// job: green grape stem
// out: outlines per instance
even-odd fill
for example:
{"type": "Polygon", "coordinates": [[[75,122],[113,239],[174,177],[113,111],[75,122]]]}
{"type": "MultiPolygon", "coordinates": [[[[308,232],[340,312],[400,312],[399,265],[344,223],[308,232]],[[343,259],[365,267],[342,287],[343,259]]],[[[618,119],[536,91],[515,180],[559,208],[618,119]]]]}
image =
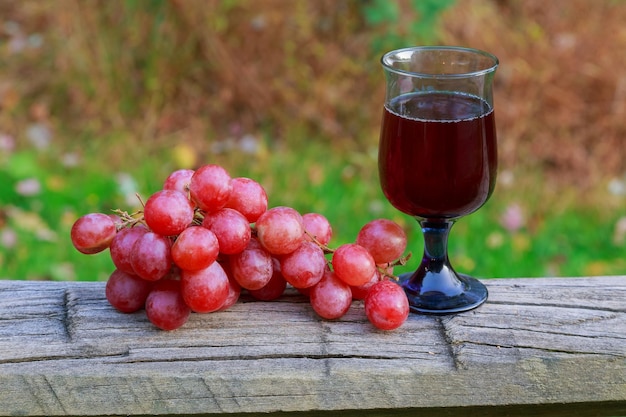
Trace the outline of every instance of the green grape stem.
{"type": "Polygon", "coordinates": [[[145,223],[143,215],[143,209],[130,214],[126,211],[119,209],[114,209],[112,212],[120,218],[120,222],[117,227],[118,231],[124,228],[128,228],[133,227],[138,224],[142,224],[147,226],[145,223]]]}

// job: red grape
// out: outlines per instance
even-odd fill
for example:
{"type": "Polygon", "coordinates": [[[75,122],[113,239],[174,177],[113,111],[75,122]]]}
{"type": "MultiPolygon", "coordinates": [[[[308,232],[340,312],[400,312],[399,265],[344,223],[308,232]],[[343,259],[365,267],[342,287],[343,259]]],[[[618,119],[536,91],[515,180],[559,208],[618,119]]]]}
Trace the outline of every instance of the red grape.
{"type": "Polygon", "coordinates": [[[221,308],[229,294],[229,286],[228,277],[218,262],[214,262],[206,268],[196,271],[187,271],[183,270],[181,274],[181,292],[186,304],[194,311],[200,313],[206,313],[216,311],[221,308]]]}
{"type": "Polygon", "coordinates": [[[106,283],[105,290],[105,295],[109,303],[117,310],[124,313],[131,313],[139,310],[143,308],[148,295],[152,287],[152,283],[138,277],[116,269],[110,276],[106,283]]]}
{"type": "Polygon", "coordinates": [[[163,280],[155,283],[146,300],[145,309],[147,317],[152,324],[163,330],[173,330],[179,328],[185,324],[191,314],[191,310],[184,300],[181,293],[181,281],[175,280],[163,280]]]}
{"type": "Polygon", "coordinates": [[[243,214],[247,219],[250,224],[256,222],[260,215],[264,213],[268,207],[268,199],[265,189],[257,182],[249,178],[243,177],[240,177],[231,179],[232,191],[230,197],[225,207],[231,208],[236,210],[243,214]]]}
{"type": "Polygon", "coordinates": [[[152,232],[147,232],[138,238],[133,245],[131,256],[131,265],[135,273],[140,277],[149,281],[155,281],[161,279],[167,274],[171,267],[171,245],[168,238],[152,232]]]}
{"type": "Polygon", "coordinates": [[[165,236],[172,236],[180,234],[184,229],[190,225],[194,217],[194,206],[185,194],[178,191],[170,190],[162,190],[153,194],[147,201],[144,208],[144,218],[146,223],[151,230],[156,233],[165,236]]]}
{"type": "Polygon", "coordinates": [[[240,296],[241,292],[241,287],[237,281],[233,278],[229,266],[228,262],[220,262],[220,264],[226,273],[228,277],[229,284],[228,289],[228,294],[224,302],[219,310],[225,310],[236,304],[240,296]]]}
{"type": "Polygon", "coordinates": [[[284,255],[292,252],[298,248],[303,241],[304,231],[304,226],[302,217],[294,208],[279,206],[270,209],[263,213],[258,219],[256,223],[256,230],[259,241],[267,251],[274,255],[284,255]]]}
{"type": "Polygon", "coordinates": [[[280,258],[280,266],[282,274],[285,280],[293,286],[297,288],[306,288],[314,285],[319,282],[323,275],[326,267],[326,259],[323,250],[317,245],[311,242],[305,241],[293,252],[280,258]]]}
{"type": "Polygon", "coordinates": [[[203,211],[208,212],[216,211],[224,207],[228,201],[232,190],[231,179],[227,171],[219,165],[209,164],[199,168],[194,172],[189,185],[190,196],[203,211]]]}
{"type": "Polygon", "coordinates": [[[388,280],[384,280],[377,283],[370,289],[364,301],[365,312],[368,319],[376,328],[384,330],[392,330],[401,326],[406,320],[409,314],[409,303],[403,288],[397,284],[388,280]]]}
{"type": "MultiPolygon", "coordinates": [[[[319,213],[307,213],[302,216],[305,230],[311,235],[320,243],[323,245],[328,245],[332,236],[332,228],[327,218],[319,213]]],[[[305,236],[305,239],[312,240],[309,236],[305,236]]]]}
{"type": "Polygon", "coordinates": [[[108,215],[100,213],[91,213],[81,217],[75,221],[71,229],[70,235],[72,243],[77,250],[84,254],[93,254],[98,253],[108,248],[110,244],[117,232],[114,220],[108,215]]]}
{"type": "Polygon", "coordinates": [[[273,263],[271,255],[262,247],[256,239],[252,238],[249,243],[247,248],[239,254],[231,255],[229,259],[229,265],[233,278],[239,283],[241,287],[250,290],[255,290],[264,287],[271,280],[273,273],[273,263]]]}
{"type": "Polygon", "coordinates": [[[187,195],[189,191],[189,185],[192,177],[194,173],[194,170],[188,169],[181,169],[173,172],[167,177],[163,185],[163,189],[179,191],[187,195]]]}
{"type": "Polygon", "coordinates": [[[352,300],[352,293],[350,287],[344,282],[337,277],[333,271],[326,270],[322,279],[310,290],[310,303],[316,313],[324,319],[336,319],[342,317],[350,308],[352,300]]]}
{"type": "Polygon", "coordinates": [[[370,253],[363,247],[353,243],[344,244],[337,248],[333,254],[332,259],[332,264],[335,272],[339,278],[351,286],[357,286],[362,285],[368,282],[376,271],[376,265],[370,253]]]}
{"type": "Polygon", "coordinates": [[[263,301],[271,301],[280,297],[286,289],[287,283],[280,270],[280,264],[277,259],[273,259],[273,274],[269,282],[261,288],[256,290],[248,290],[249,294],[255,299],[263,301]]]}
{"type": "Polygon", "coordinates": [[[377,270],[372,276],[370,280],[364,284],[356,286],[351,286],[352,293],[353,299],[358,300],[363,300],[367,295],[371,287],[381,279],[380,274],[377,270]]]}
{"type": "Polygon", "coordinates": [[[407,242],[406,234],[400,225],[388,219],[377,219],[369,222],[361,228],[356,239],[356,243],[366,248],[371,254],[377,264],[388,263],[399,259],[403,254],[406,248],[407,242]]]}
{"type": "Polygon", "coordinates": [[[109,248],[110,252],[110,256],[116,268],[129,274],[136,274],[131,263],[131,255],[133,246],[138,238],[149,232],[148,229],[140,225],[137,225],[129,228],[124,228],[119,231],[113,239],[109,248]]]}
{"type": "Polygon", "coordinates": [[[203,227],[197,226],[192,226],[185,229],[177,238],[171,248],[171,254],[173,262],[182,269],[192,271],[203,269],[209,266],[216,260],[219,253],[219,247],[218,240],[213,232],[203,227]]]}
{"type": "Polygon", "coordinates": [[[215,235],[219,243],[219,252],[228,255],[236,254],[242,252],[247,246],[251,238],[251,229],[248,220],[239,212],[230,208],[224,208],[214,212],[206,214],[202,224],[206,228],[212,231],[215,235]]]}

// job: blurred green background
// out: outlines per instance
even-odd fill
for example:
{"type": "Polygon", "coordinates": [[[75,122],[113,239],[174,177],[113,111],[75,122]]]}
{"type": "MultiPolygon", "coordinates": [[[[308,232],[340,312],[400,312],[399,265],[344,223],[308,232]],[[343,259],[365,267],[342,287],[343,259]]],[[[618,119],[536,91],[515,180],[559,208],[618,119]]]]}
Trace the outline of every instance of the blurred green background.
{"type": "Polygon", "coordinates": [[[486,49],[501,58],[495,84],[500,164],[498,186],[490,201],[478,212],[457,222],[452,231],[449,255],[457,270],[484,278],[626,274],[626,24],[626,1],[617,0],[310,0],[57,0],[4,0],[0,2],[0,278],[39,280],[106,280],[113,269],[107,254],[83,256],[72,248],[68,234],[74,219],[89,212],[137,208],[136,191],[145,197],[158,189],[171,170],[220,163],[234,176],[251,176],[266,187],[271,206],[289,205],[304,213],[314,210],[328,216],[334,228],[333,246],[353,240],[362,224],[379,216],[394,219],[406,228],[414,256],[405,269],[415,269],[422,252],[421,234],[414,220],[394,210],[381,194],[377,176],[377,145],[384,88],[379,56],[391,48],[423,44],[452,44],[486,49]]]}

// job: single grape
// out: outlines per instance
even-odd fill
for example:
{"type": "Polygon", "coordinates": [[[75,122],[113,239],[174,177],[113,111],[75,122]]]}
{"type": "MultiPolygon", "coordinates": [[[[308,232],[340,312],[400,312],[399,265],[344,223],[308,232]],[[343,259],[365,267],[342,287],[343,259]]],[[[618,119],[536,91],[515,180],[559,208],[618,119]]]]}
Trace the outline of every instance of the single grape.
{"type": "Polygon", "coordinates": [[[401,326],[406,320],[409,314],[409,303],[403,288],[394,282],[387,280],[377,282],[373,287],[371,287],[364,301],[365,312],[368,319],[376,328],[384,330],[392,330],[401,326]]]}
{"type": "Polygon", "coordinates": [[[251,238],[251,229],[250,224],[243,214],[231,208],[224,208],[211,213],[207,213],[203,221],[202,226],[212,231],[215,235],[219,243],[219,252],[226,255],[236,254],[242,252],[247,246],[251,238]]]}
{"type": "Polygon", "coordinates": [[[133,245],[131,256],[131,264],[132,268],[137,275],[142,278],[149,281],[156,281],[162,278],[167,274],[171,267],[172,262],[171,257],[171,246],[170,241],[167,237],[151,232],[147,232],[138,238],[133,245]]]}
{"type": "Polygon", "coordinates": [[[323,251],[318,245],[308,241],[305,241],[293,252],[280,258],[280,264],[281,272],[285,280],[293,286],[297,288],[305,288],[313,286],[322,279],[326,265],[326,259],[323,251]]]}
{"type": "Polygon", "coordinates": [[[269,209],[260,216],[255,225],[258,239],[264,248],[273,255],[284,255],[295,251],[303,241],[304,233],[304,224],[301,216],[295,209],[288,207],[280,206],[269,209]]]}
{"type": "Polygon", "coordinates": [[[165,236],[173,236],[179,234],[192,223],[194,216],[194,207],[192,203],[185,194],[178,191],[170,190],[162,190],[153,194],[146,202],[144,208],[144,219],[149,228],[156,233],[165,236]]]}
{"type": "Polygon", "coordinates": [[[348,243],[338,247],[333,254],[332,259],[332,265],[334,270],[338,277],[350,286],[357,286],[362,285],[368,282],[376,271],[376,265],[370,253],[364,247],[354,243],[348,243]]]}
{"type": "Polygon", "coordinates": [[[112,217],[108,215],[100,213],[91,213],[81,217],[75,221],[71,229],[70,235],[72,243],[77,250],[84,254],[95,254],[107,249],[110,245],[117,232],[115,223],[112,217]]]}
{"type": "MultiPolygon", "coordinates": [[[[302,217],[305,230],[311,235],[320,243],[323,245],[328,245],[332,237],[332,228],[330,223],[326,217],[318,213],[305,213],[302,217]]],[[[308,235],[305,235],[305,239],[312,240],[308,235]]]]}
{"type": "Polygon", "coordinates": [[[152,283],[117,269],[116,268],[110,276],[106,283],[105,290],[105,295],[109,303],[117,310],[124,313],[133,313],[143,308],[145,304],[148,295],[152,287],[152,283]]]}
{"type": "Polygon", "coordinates": [[[273,273],[273,263],[271,255],[264,249],[256,239],[252,238],[249,243],[247,248],[239,254],[229,256],[229,265],[233,278],[239,283],[242,288],[249,290],[255,290],[264,287],[271,280],[273,273]]]}
{"type": "Polygon", "coordinates": [[[356,286],[351,286],[352,294],[354,300],[364,300],[372,286],[376,283],[382,279],[378,270],[377,270],[372,276],[370,280],[364,284],[356,286]]]}
{"type": "Polygon", "coordinates": [[[195,312],[200,313],[207,313],[217,311],[225,302],[229,294],[229,286],[228,277],[218,262],[214,262],[206,268],[196,271],[187,271],[183,270],[181,274],[181,292],[186,304],[195,312]]]}
{"type": "Polygon", "coordinates": [[[241,293],[241,287],[238,282],[234,279],[228,262],[220,261],[220,264],[226,273],[228,277],[229,284],[228,289],[228,294],[224,302],[220,308],[219,311],[225,310],[235,305],[239,298],[241,293]]]}
{"type": "Polygon", "coordinates": [[[206,268],[210,265],[217,259],[219,252],[219,246],[218,239],[212,231],[200,226],[191,226],[181,232],[174,243],[171,248],[171,254],[173,262],[183,270],[194,271],[206,268]]]}
{"type": "Polygon", "coordinates": [[[316,285],[311,288],[309,299],[312,307],[317,314],[323,318],[331,320],[340,318],[349,310],[352,300],[352,293],[350,287],[344,282],[337,277],[333,271],[326,270],[323,277],[316,285]]]}
{"type": "Polygon", "coordinates": [[[287,283],[282,274],[280,268],[280,263],[277,259],[273,259],[273,274],[269,282],[263,287],[257,290],[249,290],[248,293],[255,299],[263,301],[271,301],[280,297],[286,289],[287,283]]]}
{"type": "Polygon", "coordinates": [[[191,181],[191,177],[194,175],[194,170],[188,169],[181,169],[172,172],[166,179],[163,185],[163,189],[169,190],[173,190],[181,192],[186,195],[188,194],[189,190],[189,185],[191,181]]]}
{"type": "Polygon", "coordinates": [[[135,225],[134,227],[124,228],[120,230],[113,239],[109,248],[111,259],[118,270],[131,274],[136,274],[131,263],[131,259],[132,249],[134,244],[138,238],[149,232],[149,230],[141,225],[135,225]]]}
{"type": "Polygon", "coordinates": [[[236,210],[243,214],[247,219],[249,223],[253,223],[268,209],[268,199],[265,189],[256,181],[252,179],[244,177],[239,177],[231,179],[232,191],[230,197],[225,207],[231,208],[236,210]]]}
{"type": "Polygon", "coordinates": [[[359,232],[356,239],[356,243],[366,248],[370,253],[377,264],[389,263],[398,259],[402,256],[406,248],[407,242],[407,238],[405,232],[401,226],[391,220],[385,219],[376,219],[369,222],[362,227],[359,232]]]}
{"type": "Polygon", "coordinates": [[[184,300],[181,293],[181,281],[177,280],[163,280],[155,283],[146,300],[145,309],[147,317],[152,324],[163,330],[174,330],[183,326],[187,321],[191,313],[191,309],[187,305],[184,300]]]}
{"type": "Polygon", "coordinates": [[[194,172],[189,185],[190,196],[202,210],[209,213],[224,208],[229,199],[232,189],[231,178],[227,171],[219,165],[209,164],[199,168],[194,172]]]}

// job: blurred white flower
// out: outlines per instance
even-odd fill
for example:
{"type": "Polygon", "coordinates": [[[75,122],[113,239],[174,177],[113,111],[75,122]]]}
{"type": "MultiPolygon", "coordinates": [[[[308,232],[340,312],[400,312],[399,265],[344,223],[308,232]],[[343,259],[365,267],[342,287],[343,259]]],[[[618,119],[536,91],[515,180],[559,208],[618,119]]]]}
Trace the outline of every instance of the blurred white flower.
{"type": "Polygon", "coordinates": [[[608,187],[608,189],[609,193],[615,196],[622,196],[626,195],[626,179],[622,179],[614,178],[609,182],[608,187]]]}
{"type": "Polygon", "coordinates": [[[0,151],[7,152],[5,153],[10,153],[15,147],[15,139],[10,135],[0,132],[0,151]]]}
{"type": "Polygon", "coordinates": [[[43,36],[40,34],[36,33],[28,36],[27,43],[28,47],[34,49],[40,48],[43,44],[43,36]]]}
{"type": "Polygon", "coordinates": [[[500,232],[494,231],[488,235],[486,239],[486,243],[489,248],[493,249],[501,247],[504,243],[505,240],[503,234],[500,232]]]}
{"type": "Polygon", "coordinates": [[[259,31],[260,31],[264,30],[267,26],[267,20],[265,16],[263,15],[258,15],[256,16],[250,20],[250,24],[253,29],[259,31]]]}
{"type": "Polygon", "coordinates": [[[69,152],[71,153],[66,153],[61,156],[61,161],[62,165],[69,168],[78,166],[80,162],[80,158],[78,154],[77,153],[69,152]]]}
{"type": "Polygon", "coordinates": [[[259,146],[258,139],[254,136],[250,134],[246,134],[239,140],[238,147],[241,152],[248,154],[257,154],[259,150],[259,146]]]}
{"type": "Polygon", "coordinates": [[[225,138],[227,139],[219,140],[212,142],[210,148],[212,153],[217,154],[221,154],[231,151],[235,146],[235,140],[232,138],[225,138]]]}
{"type": "Polygon", "coordinates": [[[40,150],[47,149],[50,145],[52,137],[52,134],[50,130],[45,124],[39,123],[35,123],[30,125],[27,129],[26,133],[27,137],[31,143],[34,147],[40,150]]]}
{"type": "Polygon", "coordinates": [[[571,32],[562,32],[564,33],[559,33],[554,37],[553,44],[556,49],[564,51],[570,50],[574,48],[578,43],[578,39],[576,34],[571,32]]]}
{"type": "Polygon", "coordinates": [[[139,192],[137,183],[131,175],[127,173],[118,173],[116,178],[118,185],[118,190],[124,197],[126,203],[130,206],[135,206],[138,202],[136,195],[139,192]]]}
{"type": "Polygon", "coordinates": [[[501,186],[507,187],[507,188],[513,185],[515,180],[513,172],[512,172],[508,170],[502,170],[502,171],[498,173],[498,185],[501,186]]]}
{"type": "Polygon", "coordinates": [[[6,21],[2,28],[3,32],[8,35],[9,40],[7,41],[8,49],[11,53],[20,53],[27,49],[33,49],[40,48],[43,44],[43,39],[42,35],[36,33],[28,35],[24,33],[20,24],[14,21],[6,21]]]}
{"type": "Polygon", "coordinates": [[[516,232],[525,225],[525,218],[522,207],[518,203],[513,203],[507,207],[501,217],[500,222],[503,227],[510,232],[516,232]]]}
{"type": "Polygon", "coordinates": [[[15,189],[17,193],[23,196],[33,196],[39,194],[41,191],[41,184],[38,179],[33,178],[29,178],[16,182],[15,189]]]}
{"type": "Polygon", "coordinates": [[[385,206],[385,202],[379,199],[374,199],[369,203],[368,208],[369,212],[374,216],[381,216],[384,211],[385,206]]]}
{"type": "Polygon", "coordinates": [[[12,229],[7,227],[0,231],[0,244],[4,247],[8,249],[15,247],[18,241],[18,237],[16,232],[12,229]]]}

